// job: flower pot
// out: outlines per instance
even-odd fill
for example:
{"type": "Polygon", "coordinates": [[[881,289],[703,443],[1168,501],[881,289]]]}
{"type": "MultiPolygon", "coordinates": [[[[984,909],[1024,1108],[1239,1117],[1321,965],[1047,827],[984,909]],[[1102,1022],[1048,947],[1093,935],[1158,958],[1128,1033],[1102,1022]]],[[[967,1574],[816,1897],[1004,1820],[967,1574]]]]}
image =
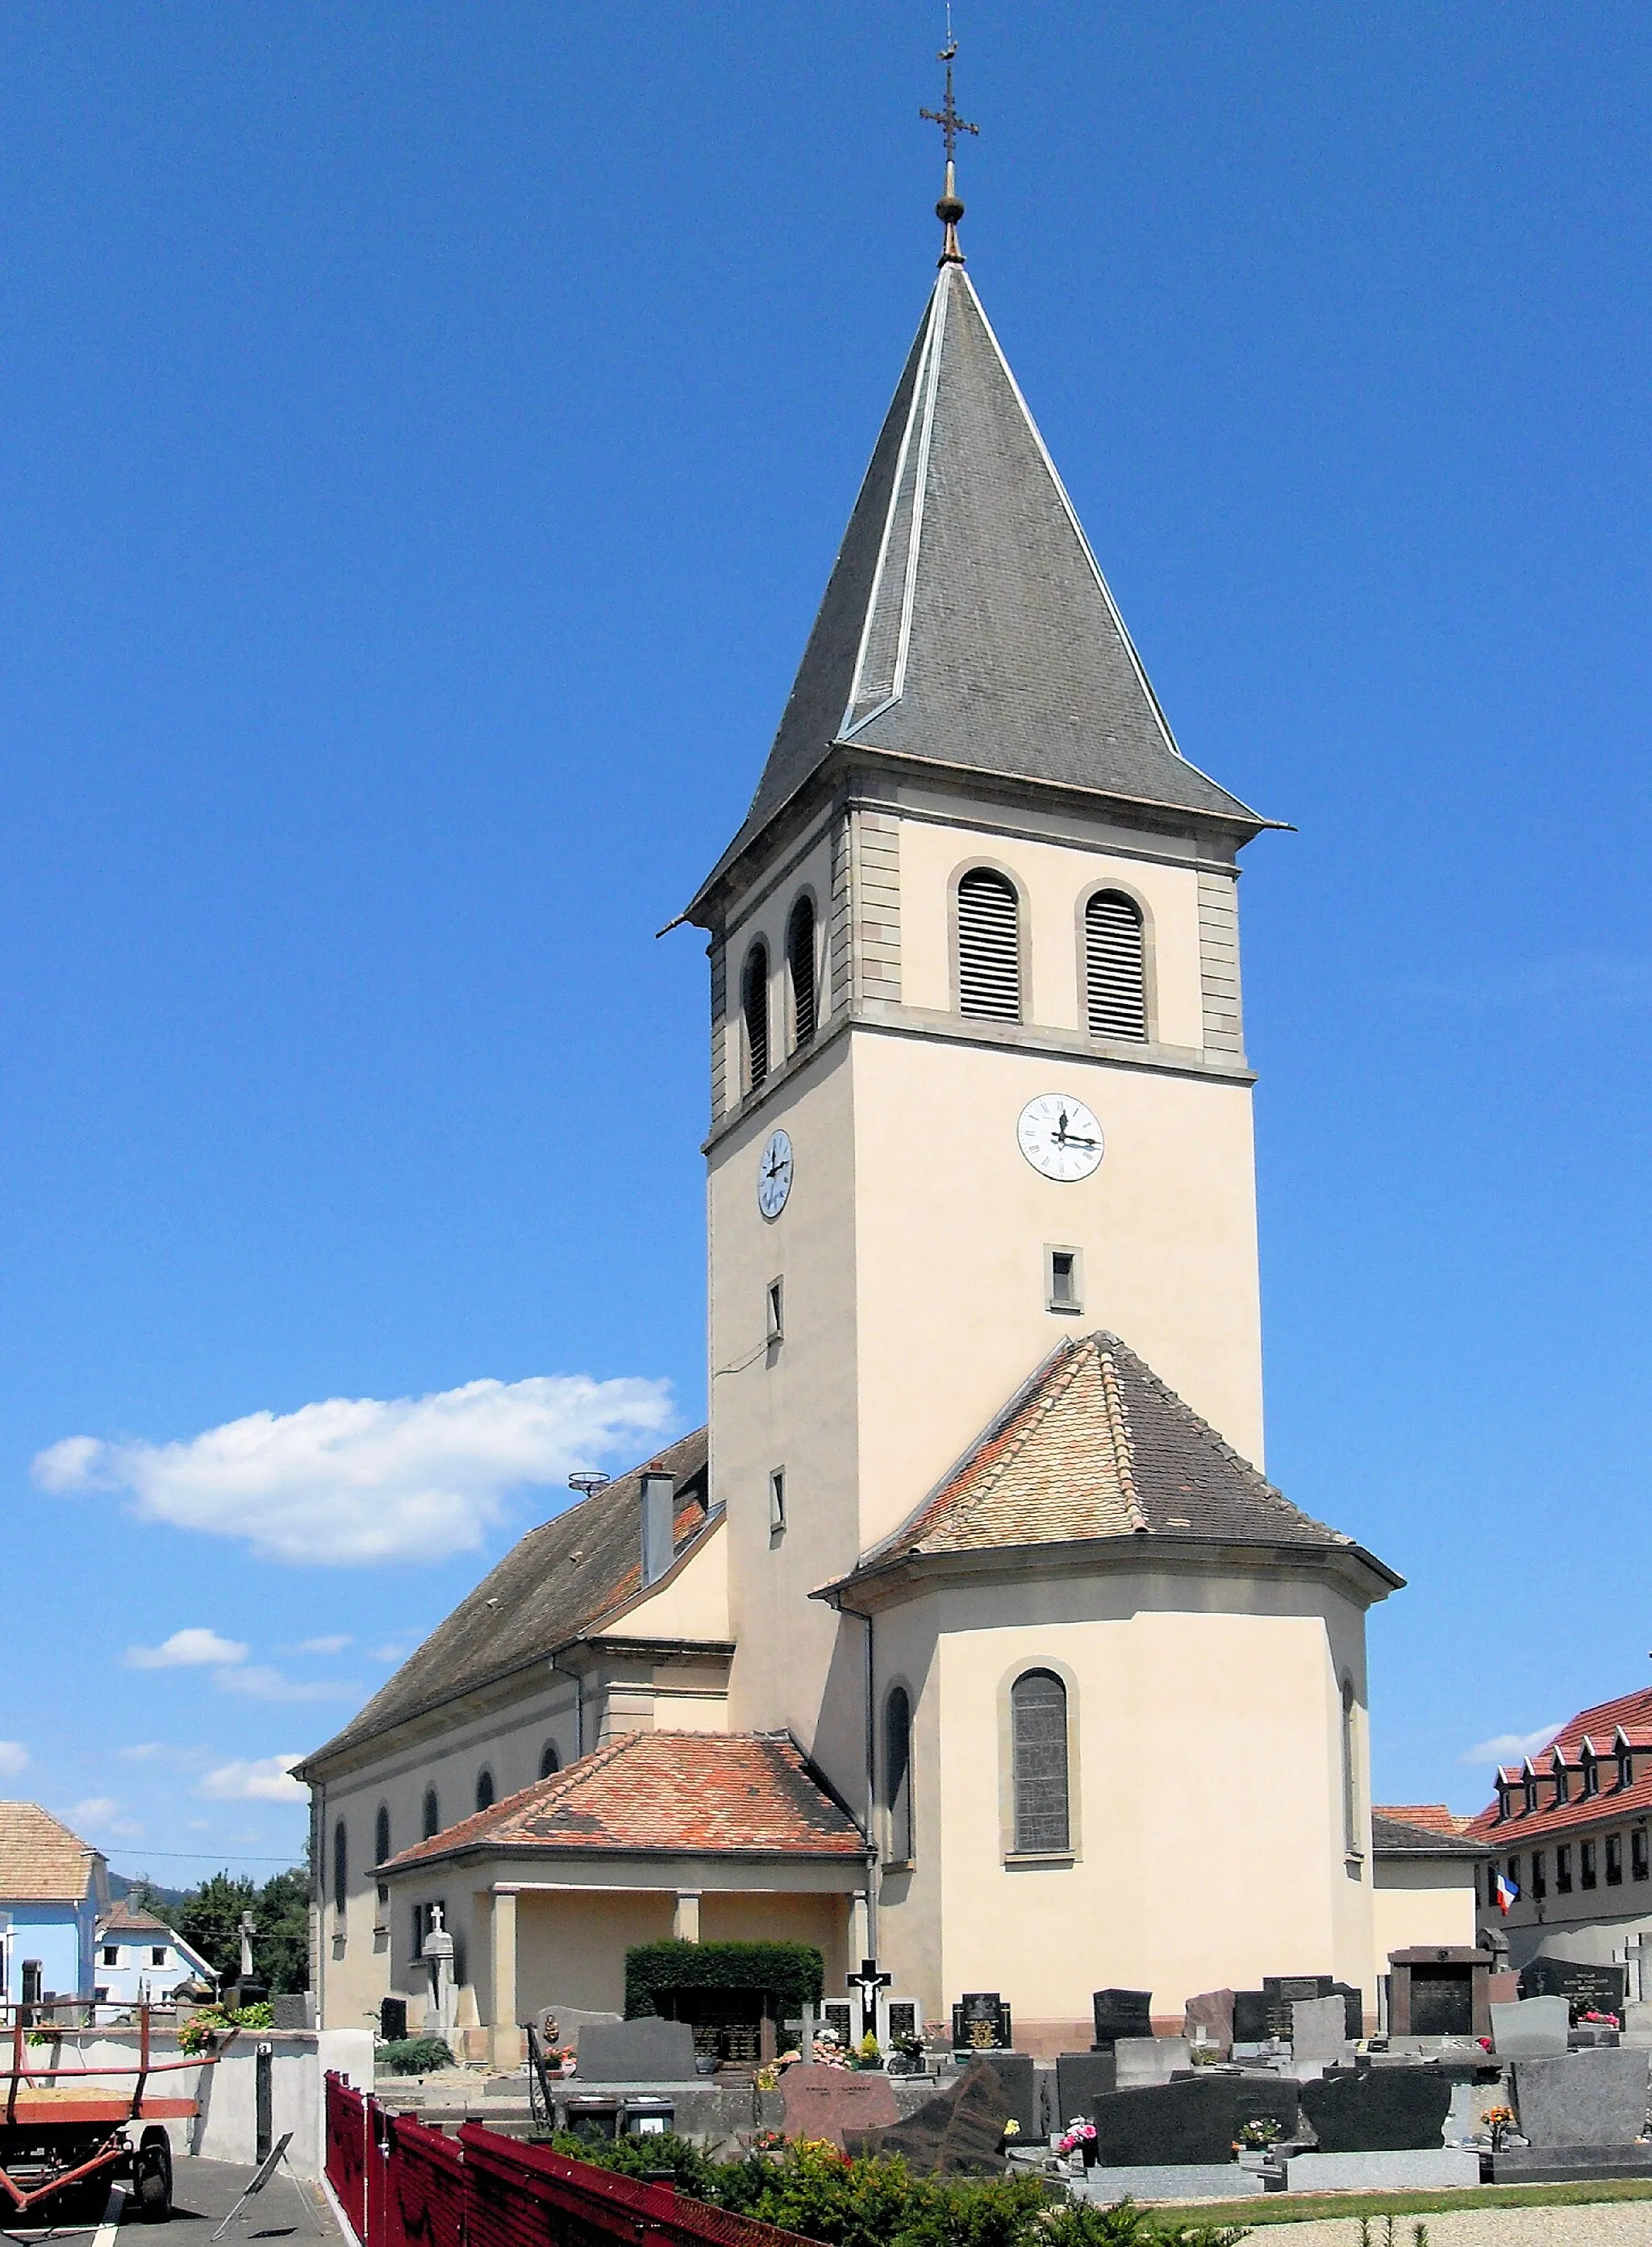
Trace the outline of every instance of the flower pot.
{"type": "Polygon", "coordinates": [[[1083,2165],[1087,2168],[1095,2167],[1098,2162],[1099,2148],[1098,2141],[1093,2139],[1084,2141],[1080,2150],[1083,2165]]]}

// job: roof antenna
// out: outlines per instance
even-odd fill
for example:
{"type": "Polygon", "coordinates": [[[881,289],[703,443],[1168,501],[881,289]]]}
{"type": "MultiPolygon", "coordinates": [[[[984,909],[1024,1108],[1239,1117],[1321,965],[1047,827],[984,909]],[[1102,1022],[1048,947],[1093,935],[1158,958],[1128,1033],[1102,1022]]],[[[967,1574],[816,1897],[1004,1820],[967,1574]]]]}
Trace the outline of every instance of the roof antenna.
{"type": "Polygon", "coordinates": [[[965,263],[958,241],[957,226],[966,209],[956,191],[954,153],[959,133],[978,135],[980,126],[959,117],[953,98],[952,64],[958,47],[952,30],[951,0],[946,1],[946,43],[937,57],[946,65],[944,103],[940,111],[920,108],[920,119],[936,123],[942,130],[946,153],[944,193],[934,208],[945,229],[940,264],[965,263]]]}

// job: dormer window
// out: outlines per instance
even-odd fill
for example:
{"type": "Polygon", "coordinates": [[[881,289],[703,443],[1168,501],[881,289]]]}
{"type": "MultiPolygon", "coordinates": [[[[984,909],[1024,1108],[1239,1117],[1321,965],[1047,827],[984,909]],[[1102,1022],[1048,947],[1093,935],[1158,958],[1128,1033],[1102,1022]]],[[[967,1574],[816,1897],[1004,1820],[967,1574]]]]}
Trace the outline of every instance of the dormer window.
{"type": "Polygon", "coordinates": [[[1620,1738],[1616,1747],[1617,1782],[1619,1788],[1627,1789],[1634,1784],[1634,1759],[1632,1752],[1627,1741],[1620,1738]]]}
{"type": "Polygon", "coordinates": [[[1585,1800],[1599,1793],[1599,1765],[1593,1750],[1586,1745],[1582,1758],[1582,1791],[1585,1800]]]}
{"type": "Polygon", "coordinates": [[[1498,1805],[1498,1813],[1499,1820],[1506,1820],[1510,1814],[1510,1788],[1508,1780],[1500,1772],[1496,1784],[1498,1805]]]}
{"type": "Polygon", "coordinates": [[[1553,1775],[1555,1790],[1555,1802],[1557,1806],[1567,1802],[1569,1799],[1569,1772],[1563,1760],[1557,1754],[1553,1766],[1553,1775]]]}
{"type": "Polygon", "coordinates": [[[1538,1808],[1538,1782],[1534,1769],[1528,1764],[1525,1772],[1523,1783],[1524,1800],[1524,1810],[1526,1814],[1534,1813],[1538,1808]]]}

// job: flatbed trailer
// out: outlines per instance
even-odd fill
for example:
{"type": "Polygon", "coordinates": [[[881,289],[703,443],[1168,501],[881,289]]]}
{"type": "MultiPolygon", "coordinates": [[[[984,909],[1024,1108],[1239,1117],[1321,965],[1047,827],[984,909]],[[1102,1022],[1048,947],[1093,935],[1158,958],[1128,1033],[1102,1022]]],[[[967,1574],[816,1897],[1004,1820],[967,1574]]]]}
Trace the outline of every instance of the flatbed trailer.
{"type": "Polygon", "coordinates": [[[151,2091],[151,2079],[215,2065],[222,2047],[184,2058],[155,2061],[151,2055],[152,2016],[148,2005],[135,2008],[140,2043],[135,2065],[42,2066],[30,2038],[54,2039],[74,2032],[51,2017],[56,2008],[39,2003],[13,2007],[9,2036],[0,2034],[0,2048],[10,2062],[0,2069],[0,2216],[37,2215],[45,2223],[62,2223],[79,2215],[100,2213],[113,2182],[126,2182],[145,2221],[165,2222],[172,2212],[172,2159],[167,2122],[195,2119],[200,2112],[198,2099],[151,2091]],[[130,2092],[106,2079],[133,2076],[130,2092]]]}

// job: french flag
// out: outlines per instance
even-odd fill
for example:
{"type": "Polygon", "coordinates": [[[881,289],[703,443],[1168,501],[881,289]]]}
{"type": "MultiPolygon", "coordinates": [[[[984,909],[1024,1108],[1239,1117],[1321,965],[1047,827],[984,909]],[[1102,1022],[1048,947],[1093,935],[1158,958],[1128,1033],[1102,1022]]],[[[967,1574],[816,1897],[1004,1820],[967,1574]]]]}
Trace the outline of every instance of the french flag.
{"type": "Polygon", "coordinates": [[[1519,1899],[1520,1892],[1519,1886],[1504,1873],[1500,1871],[1496,1874],[1495,1885],[1496,1899],[1500,1913],[1506,1916],[1512,1903],[1519,1899]]]}

